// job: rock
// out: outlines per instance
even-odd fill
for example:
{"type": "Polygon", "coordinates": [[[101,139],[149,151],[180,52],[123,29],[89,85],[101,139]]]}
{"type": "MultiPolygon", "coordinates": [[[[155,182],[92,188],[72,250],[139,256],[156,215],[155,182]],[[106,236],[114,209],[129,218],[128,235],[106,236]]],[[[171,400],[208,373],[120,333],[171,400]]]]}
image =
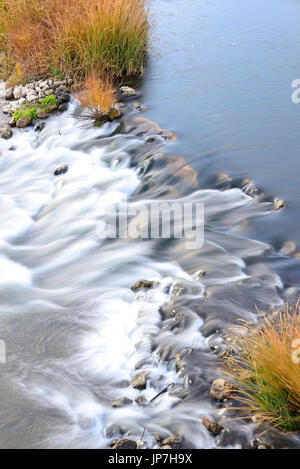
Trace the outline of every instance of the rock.
{"type": "Polygon", "coordinates": [[[127,86],[122,86],[120,89],[122,95],[128,97],[134,96],[136,95],[136,91],[132,88],[127,86]]]}
{"type": "Polygon", "coordinates": [[[278,199],[280,198],[275,198],[273,203],[274,205],[275,210],[280,210],[280,209],[285,207],[286,203],[282,200],[278,199]]]}
{"type": "Polygon", "coordinates": [[[16,121],[14,117],[13,117],[9,120],[9,124],[11,127],[15,127],[16,125],[16,121]]]}
{"type": "Polygon", "coordinates": [[[218,334],[224,329],[226,329],[226,324],[221,321],[223,320],[215,319],[207,319],[201,328],[201,332],[204,337],[209,337],[213,334],[218,334]]]}
{"type": "Polygon", "coordinates": [[[10,100],[14,99],[13,88],[9,87],[11,88],[6,89],[4,93],[4,99],[6,100],[10,100]]]}
{"type": "Polygon", "coordinates": [[[9,104],[5,105],[4,105],[2,109],[2,112],[5,114],[10,114],[12,111],[12,106],[9,104]]]}
{"type": "Polygon", "coordinates": [[[214,399],[222,401],[231,397],[231,395],[234,390],[233,386],[229,383],[227,382],[223,379],[216,379],[212,384],[210,392],[211,397],[214,399]]]}
{"type": "Polygon", "coordinates": [[[258,187],[251,183],[247,183],[242,189],[245,194],[250,196],[253,198],[254,198],[262,193],[262,189],[258,187]]]}
{"type": "Polygon", "coordinates": [[[133,401],[132,400],[125,397],[123,397],[113,402],[112,405],[113,408],[119,408],[124,407],[128,405],[132,404],[133,401]]]}
{"type": "Polygon", "coordinates": [[[28,93],[29,93],[30,89],[29,90],[28,86],[23,86],[22,89],[22,97],[25,98],[26,98],[28,93]]]}
{"type": "Polygon", "coordinates": [[[48,112],[47,114],[44,110],[40,109],[37,109],[37,117],[40,119],[45,119],[49,117],[48,112]]]}
{"type": "Polygon", "coordinates": [[[67,164],[65,164],[58,166],[54,171],[54,176],[59,176],[64,174],[67,173],[67,172],[69,168],[67,164]]]}
{"type": "Polygon", "coordinates": [[[140,390],[144,390],[146,387],[147,382],[147,378],[149,374],[149,371],[145,371],[140,373],[133,379],[132,384],[133,388],[140,390]]]}
{"type": "Polygon", "coordinates": [[[37,122],[34,126],[34,131],[36,132],[40,132],[44,129],[46,124],[44,123],[46,122],[37,122]]]}
{"type": "Polygon", "coordinates": [[[112,449],[124,450],[129,449],[137,449],[137,445],[135,441],[126,439],[124,438],[120,438],[122,439],[118,439],[116,443],[113,447],[112,449]]]}
{"type": "Polygon", "coordinates": [[[13,134],[12,130],[7,127],[6,126],[3,130],[2,128],[1,136],[2,138],[7,140],[11,138],[13,134]]]}
{"type": "Polygon", "coordinates": [[[44,91],[47,97],[48,96],[49,96],[54,94],[54,90],[52,89],[45,89],[44,91]]]}
{"type": "Polygon", "coordinates": [[[154,281],[140,280],[134,284],[131,288],[132,291],[138,291],[144,288],[147,289],[155,288],[157,287],[159,283],[154,281]]]}
{"type": "Polygon", "coordinates": [[[53,104],[49,104],[47,107],[47,111],[50,113],[56,111],[58,108],[58,104],[56,103],[51,103],[53,104]]]}
{"type": "Polygon", "coordinates": [[[26,98],[23,97],[19,100],[18,105],[18,106],[22,106],[23,105],[27,102],[26,98]]]}
{"type": "Polygon", "coordinates": [[[144,395],[143,394],[139,396],[135,399],[135,401],[138,405],[142,407],[147,405],[148,403],[148,401],[144,395]]]}
{"type": "Polygon", "coordinates": [[[66,92],[62,92],[58,97],[58,100],[66,103],[69,102],[70,102],[70,94],[66,92]]]}
{"type": "Polygon", "coordinates": [[[267,445],[258,438],[250,440],[249,447],[252,449],[268,449],[272,448],[268,445],[267,445]]]}
{"type": "Polygon", "coordinates": [[[209,419],[205,417],[202,417],[202,422],[205,427],[208,431],[209,432],[216,436],[220,434],[223,429],[224,428],[217,423],[217,422],[212,419],[209,419]]]}
{"type": "Polygon", "coordinates": [[[22,117],[16,122],[16,126],[19,128],[24,128],[30,125],[31,125],[32,121],[29,117],[22,117]]]}
{"type": "Polygon", "coordinates": [[[68,108],[68,103],[64,102],[64,103],[59,104],[58,109],[60,112],[65,112],[68,108]]]}
{"type": "Polygon", "coordinates": [[[121,110],[116,106],[112,106],[108,112],[108,116],[111,121],[112,121],[118,118],[122,117],[123,114],[121,110]]]}
{"type": "Polygon", "coordinates": [[[19,99],[23,97],[22,96],[23,86],[21,85],[19,85],[14,88],[13,95],[15,99],[19,99]]]}
{"type": "Polygon", "coordinates": [[[39,97],[37,93],[33,90],[31,90],[27,95],[27,100],[28,102],[32,102],[38,100],[39,97]]]}
{"type": "Polygon", "coordinates": [[[106,428],[105,433],[106,437],[109,438],[116,437],[120,435],[124,435],[125,434],[127,430],[126,428],[116,424],[112,424],[106,428]]]}
{"type": "Polygon", "coordinates": [[[182,399],[188,395],[189,391],[189,390],[186,386],[186,385],[179,383],[171,383],[168,387],[168,393],[171,397],[172,396],[182,399]]]}
{"type": "Polygon", "coordinates": [[[174,435],[172,435],[164,439],[162,443],[164,445],[162,446],[171,445],[178,445],[182,443],[183,436],[182,433],[178,433],[174,435]]]}
{"type": "Polygon", "coordinates": [[[168,445],[165,445],[163,446],[159,449],[172,450],[172,447],[168,445]]]}

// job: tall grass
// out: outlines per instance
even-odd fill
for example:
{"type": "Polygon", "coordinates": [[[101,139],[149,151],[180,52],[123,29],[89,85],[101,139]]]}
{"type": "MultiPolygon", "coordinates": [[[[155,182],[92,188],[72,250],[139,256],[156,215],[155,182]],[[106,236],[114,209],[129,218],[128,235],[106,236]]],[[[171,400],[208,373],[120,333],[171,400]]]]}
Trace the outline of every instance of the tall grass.
{"type": "Polygon", "coordinates": [[[246,323],[236,336],[233,356],[227,359],[227,370],[234,380],[240,392],[237,397],[244,405],[244,410],[247,416],[251,415],[256,417],[259,421],[266,423],[286,432],[300,432],[300,328],[299,301],[292,309],[287,305],[275,320],[265,320],[264,326],[256,328],[246,323]]]}
{"type": "Polygon", "coordinates": [[[126,76],[134,76],[143,74],[148,46],[148,36],[149,30],[148,13],[145,7],[145,0],[0,0],[0,47],[5,53],[2,63],[5,78],[17,74],[25,80],[47,75],[68,76],[73,76],[77,82],[84,81],[91,71],[98,71],[102,73],[108,73],[115,78],[126,76]]]}

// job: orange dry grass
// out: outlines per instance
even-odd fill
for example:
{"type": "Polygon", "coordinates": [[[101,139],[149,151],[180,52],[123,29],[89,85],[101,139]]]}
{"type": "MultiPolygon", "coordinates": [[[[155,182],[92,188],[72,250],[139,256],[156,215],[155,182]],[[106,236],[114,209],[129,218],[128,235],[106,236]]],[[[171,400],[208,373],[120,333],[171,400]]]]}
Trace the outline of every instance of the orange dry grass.
{"type": "Polygon", "coordinates": [[[100,78],[95,72],[92,72],[86,79],[84,86],[84,91],[76,94],[77,99],[79,100],[83,107],[88,108],[92,116],[98,119],[112,107],[116,102],[116,97],[114,88],[112,80],[108,77],[104,78],[105,77],[100,78]]]}
{"type": "Polygon", "coordinates": [[[230,375],[234,378],[241,393],[237,398],[245,404],[245,410],[255,416],[260,420],[287,432],[300,431],[300,331],[299,302],[291,309],[287,304],[276,320],[266,320],[263,326],[256,329],[252,325],[246,324],[242,329],[242,334],[238,334],[235,351],[237,355],[228,360],[227,365],[230,375]]]}
{"type": "Polygon", "coordinates": [[[145,0],[0,0],[0,21],[1,45],[6,53],[3,65],[6,74],[13,73],[16,63],[20,65],[24,77],[30,78],[44,74],[71,75],[81,80],[93,69],[109,72],[117,77],[128,75],[137,75],[143,72],[148,45],[148,34],[149,30],[148,15],[145,9],[145,0]]]}

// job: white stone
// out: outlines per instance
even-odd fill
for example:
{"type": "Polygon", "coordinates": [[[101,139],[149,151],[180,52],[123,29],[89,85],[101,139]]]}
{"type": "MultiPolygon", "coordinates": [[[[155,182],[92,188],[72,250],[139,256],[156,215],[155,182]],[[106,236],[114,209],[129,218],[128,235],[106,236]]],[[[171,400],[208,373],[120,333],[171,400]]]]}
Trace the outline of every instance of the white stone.
{"type": "Polygon", "coordinates": [[[19,99],[22,98],[22,92],[23,86],[21,85],[19,85],[15,87],[14,90],[13,94],[15,99],[19,99]]]}
{"type": "Polygon", "coordinates": [[[22,97],[25,98],[26,98],[27,95],[29,91],[29,88],[27,86],[23,86],[22,89],[22,97]]]}
{"type": "Polygon", "coordinates": [[[29,102],[30,102],[34,101],[38,99],[38,94],[35,92],[34,91],[30,92],[27,96],[28,103],[29,102]]]}
{"type": "Polygon", "coordinates": [[[8,105],[3,106],[2,110],[4,114],[9,114],[11,112],[12,108],[10,104],[6,104],[8,105]]]}

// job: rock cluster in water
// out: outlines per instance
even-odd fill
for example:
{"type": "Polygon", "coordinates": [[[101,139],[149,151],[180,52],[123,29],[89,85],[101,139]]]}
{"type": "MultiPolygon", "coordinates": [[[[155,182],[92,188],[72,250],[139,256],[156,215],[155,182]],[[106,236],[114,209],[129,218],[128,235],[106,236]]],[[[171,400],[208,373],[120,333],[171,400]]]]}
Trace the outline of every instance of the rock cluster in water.
{"type": "Polygon", "coordinates": [[[15,111],[22,109],[36,108],[36,115],[37,119],[46,119],[50,113],[57,110],[62,112],[67,109],[70,98],[70,87],[73,83],[72,79],[61,80],[55,79],[43,79],[24,85],[18,85],[14,87],[7,87],[4,83],[0,94],[0,98],[6,101],[2,108],[2,112],[8,116],[9,120],[2,130],[1,133],[2,138],[9,139],[13,133],[11,127],[15,127],[24,128],[34,123],[34,119],[29,116],[25,115],[16,120],[13,115],[15,111]],[[55,97],[52,102],[47,105],[46,110],[38,108],[43,100],[51,96],[55,97]]]}

